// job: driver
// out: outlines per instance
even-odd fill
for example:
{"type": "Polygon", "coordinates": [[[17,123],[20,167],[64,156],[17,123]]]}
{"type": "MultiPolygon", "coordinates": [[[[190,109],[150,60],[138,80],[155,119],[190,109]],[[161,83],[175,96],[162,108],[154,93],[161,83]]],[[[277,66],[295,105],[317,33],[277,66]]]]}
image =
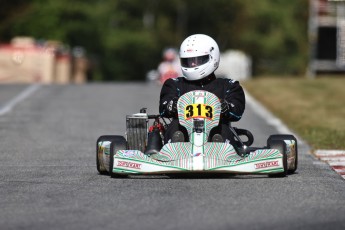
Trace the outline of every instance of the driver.
{"type": "Polygon", "coordinates": [[[233,145],[235,140],[229,128],[230,122],[232,122],[240,120],[245,108],[245,97],[244,92],[238,81],[224,78],[216,78],[214,71],[218,68],[220,59],[220,53],[219,48],[215,40],[208,36],[203,34],[197,34],[187,37],[182,43],[180,49],[180,60],[183,77],[166,80],[162,87],[160,95],[159,111],[161,116],[173,119],[167,128],[164,138],[164,143],[173,142],[179,142],[188,141],[188,134],[185,128],[179,124],[177,113],[177,101],[180,96],[188,92],[196,90],[204,90],[213,93],[220,99],[221,105],[221,116],[219,125],[211,130],[209,141],[218,142],[230,141],[233,145]]]}

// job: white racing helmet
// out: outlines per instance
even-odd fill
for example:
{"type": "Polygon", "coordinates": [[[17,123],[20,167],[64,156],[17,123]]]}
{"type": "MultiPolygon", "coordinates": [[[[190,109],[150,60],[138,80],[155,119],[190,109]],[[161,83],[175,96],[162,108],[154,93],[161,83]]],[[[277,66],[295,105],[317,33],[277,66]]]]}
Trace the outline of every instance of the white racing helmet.
{"type": "Polygon", "coordinates": [[[219,48],[215,40],[208,36],[203,34],[197,34],[187,37],[182,43],[180,49],[180,57],[182,72],[185,78],[190,81],[199,80],[211,74],[218,68],[220,59],[220,53],[219,48]]]}

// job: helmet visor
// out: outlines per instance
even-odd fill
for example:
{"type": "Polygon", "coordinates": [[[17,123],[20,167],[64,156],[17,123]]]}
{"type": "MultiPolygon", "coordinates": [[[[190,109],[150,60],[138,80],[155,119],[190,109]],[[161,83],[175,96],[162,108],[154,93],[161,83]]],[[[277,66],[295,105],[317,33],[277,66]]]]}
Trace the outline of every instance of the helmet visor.
{"type": "Polygon", "coordinates": [[[209,55],[204,55],[202,56],[186,58],[181,58],[181,66],[183,67],[190,68],[197,67],[206,63],[209,61],[209,55]]]}

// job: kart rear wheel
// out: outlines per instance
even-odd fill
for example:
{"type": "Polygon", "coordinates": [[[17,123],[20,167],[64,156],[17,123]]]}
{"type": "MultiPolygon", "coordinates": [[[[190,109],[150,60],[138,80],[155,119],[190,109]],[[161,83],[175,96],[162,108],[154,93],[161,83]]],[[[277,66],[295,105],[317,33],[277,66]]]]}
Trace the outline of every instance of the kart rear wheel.
{"type": "Polygon", "coordinates": [[[276,149],[280,151],[283,155],[283,165],[284,171],[280,173],[273,174],[269,174],[269,177],[286,177],[287,175],[287,170],[288,172],[287,165],[287,161],[286,146],[285,142],[282,140],[270,140],[269,138],[268,143],[268,148],[271,149],[276,149]]]}
{"type": "Polygon", "coordinates": [[[297,170],[298,164],[298,143],[296,137],[292,135],[284,134],[278,134],[276,135],[272,135],[268,138],[268,142],[270,140],[278,140],[295,141],[295,152],[296,154],[294,162],[294,167],[290,169],[288,169],[288,174],[292,174],[297,170]]]}
{"type": "Polygon", "coordinates": [[[114,156],[118,150],[123,150],[127,149],[127,143],[126,139],[122,136],[115,136],[115,137],[111,143],[110,147],[110,151],[109,168],[109,173],[112,178],[122,178],[127,176],[125,175],[118,174],[113,172],[114,156]]]}
{"type": "Polygon", "coordinates": [[[117,137],[114,135],[102,135],[97,139],[96,146],[96,159],[97,171],[102,175],[107,175],[108,173],[107,168],[105,168],[103,162],[101,163],[100,161],[103,159],[100,159],[100,149],[101,151],[99,144],[101,142],[103,142],[107,141],[111,142],[117,137]]]}

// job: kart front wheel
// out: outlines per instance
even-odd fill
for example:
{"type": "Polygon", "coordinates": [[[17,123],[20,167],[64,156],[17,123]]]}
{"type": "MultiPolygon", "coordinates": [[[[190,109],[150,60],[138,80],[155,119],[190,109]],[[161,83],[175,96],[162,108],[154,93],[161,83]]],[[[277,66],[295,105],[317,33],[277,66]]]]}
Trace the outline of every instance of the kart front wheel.
{"type": "Polygon", "coordinates": [[[274,140],[281,140],[288,143],[295,143],[290,145],[290,149],[289,150],[285,150],[287,151],[288,163],[288,174],[292,174],[297,170],[298,162],[298,145],[296,137],[292,135],[286,134],[275,134],[277,135],[272,135],[268,138],[268,142],[274,140]]]}
{"type": "Polygon", "coordinates": [[[282,155],[283,153],[283,165],[284,171],[280,173],[273,174],[269,174],[269,177],[286,177],[287,175],[288,169],[287,164],[287,160],[286,145],[284,141],[282,140],[270,140],[269,138],[268,143],[268,148],[271,149],[275,149],[279,150],[282,155]]]}
{"type": "Polygon", "coordinates": [[[98,138],[96,144],[96,158],[97,172],[98,170],[99,174],[104,175],[108,174],[108,168],[105,164],[104,159],[104,153],[102,145],[102,143],[106,142],[110,142],[111,143],[117,137],[114,135],[103,135],[98,138]]]}
{"type": "Polygon", "coordinates": [[[111,143],[110,147],[110,151],[109,168],[109,173],[112,178],[116,178],[127,177],[124,175],[118,174],[113,172],[114,162],[114,156],[118,150],[125,150],[127,147],[127,143],[126,139],[122,136],[116,136],[111,143]]]}

